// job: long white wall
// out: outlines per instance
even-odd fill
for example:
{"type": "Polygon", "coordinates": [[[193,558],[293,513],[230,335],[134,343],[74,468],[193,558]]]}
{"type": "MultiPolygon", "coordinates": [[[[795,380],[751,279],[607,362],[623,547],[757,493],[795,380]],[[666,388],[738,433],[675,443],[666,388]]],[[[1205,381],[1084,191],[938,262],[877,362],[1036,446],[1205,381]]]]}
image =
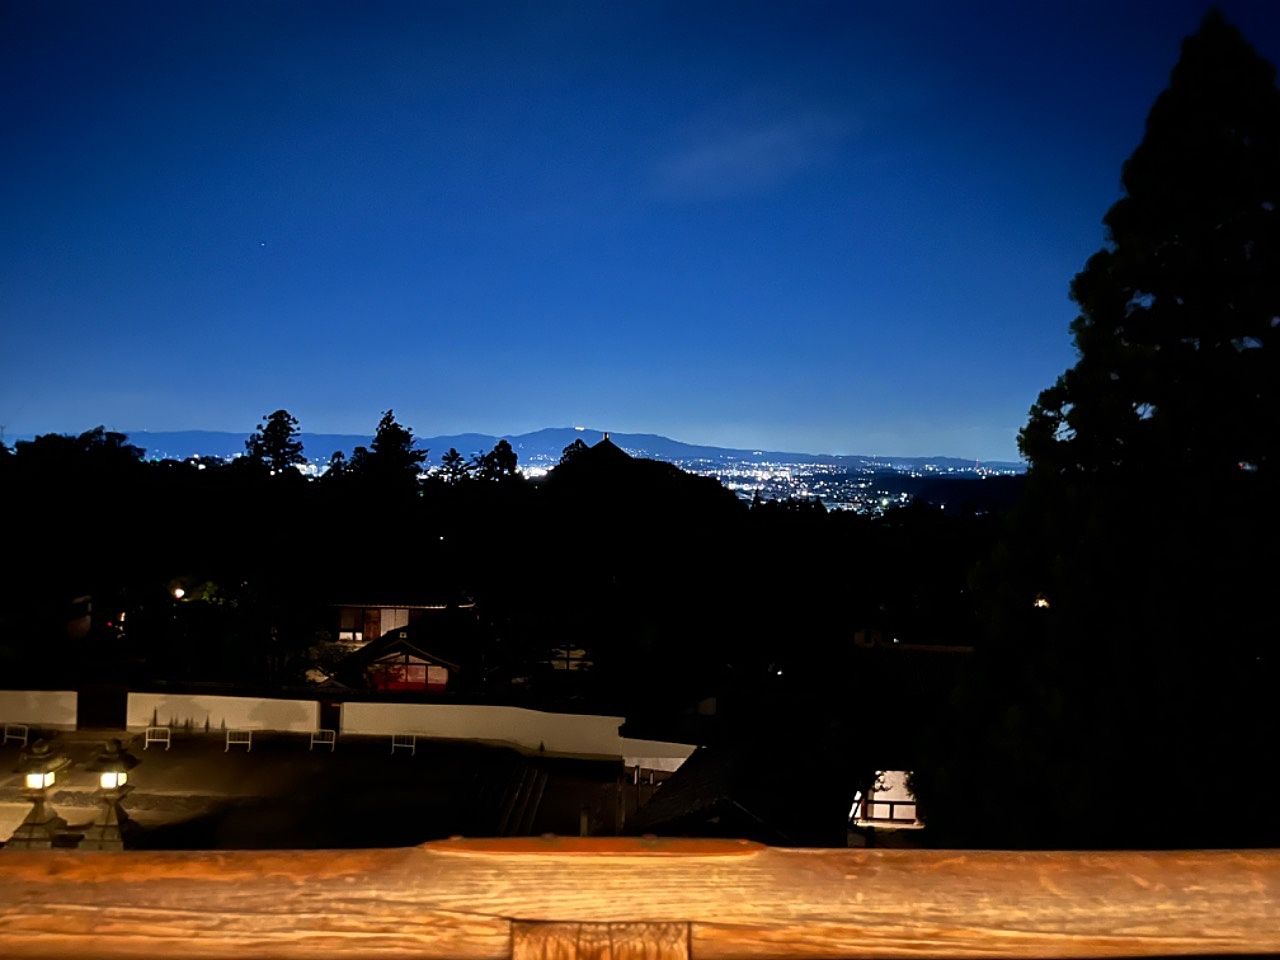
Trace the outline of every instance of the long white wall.
{"type": "Polygon", "coordinates": [[[353,734],[415,733],[427,737],[479,741],[511,745],[531,751],[543,750],[548,753],[616,757],[621,756],[621,739],[617,730],[624,721],[623,717],[550,713],[508,706],[347,702],[342,707],[342,732],[353,734]]]}
{"type": "MultiPolygon", "coordinates": [[[[531,752],[592,757],[624,758],[627,763],[654,769],[675,769],[696,749],[692,745],[623,738],[618,733],[624,717],[551,713],[510,706],[371,702],[344,702],[341,711],[341,733],[355,735],[386,735],[411,732],[427,738],[450,739],[506,745],[531,752]]],[[[241,729],[309,732],[319,727],[319,704],[313,701],[208,695],[128,693],[127,720],[129,730],[140,730],[151,725],[190,727],[191,731],[241,729]]]]}
{"type": "Polygon", "coordinates": [[[628,738],[622,737],[620,741],[621,753],[625,766],[673,772],[679,768],[697,748],[692,745],[679,743],[628,738]]]}
{"type": "Polygon", "coordinates": [[[127,725],[130,730],[140,730],[155,723],[162,726],[180,727],[189,725],[193,732],[202,731],[207,727],[214,732],[223,728],[307,732],[318,728],[319,705],[315,701],[226,696],[143,693],[129,692],[127,708],[127,725]]]}
{"type": "Polygon", "coordinates": [[[0,690],[0,723],[19,723],[48,728],[68,730],[76,730],[78,695],[75,691],[12,691],[0,690]]]}

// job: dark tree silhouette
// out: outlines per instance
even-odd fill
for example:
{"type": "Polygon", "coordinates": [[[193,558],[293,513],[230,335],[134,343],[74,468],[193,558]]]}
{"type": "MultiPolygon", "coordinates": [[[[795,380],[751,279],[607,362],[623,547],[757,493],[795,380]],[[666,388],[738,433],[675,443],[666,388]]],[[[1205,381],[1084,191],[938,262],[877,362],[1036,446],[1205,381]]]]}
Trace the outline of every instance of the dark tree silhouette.
{"type": "Polygon", "coordinates": [[[456,449],[451,447],[441,458],[441,475],[445,482],[452,484],[464,481],[470,477],[471,467],[464,457],[456,449]]]}
{"type": "Polygon", "coordinates": [[[1152,108],[1142,142],[1124,166],[1124,195],[1105,216],[1109,242],[1073,281],[1072,296],[1082,311],[1072,326],[1079,361],[1040,396],[1019,441],[1035,471],[1105,473],[1117,469],[1179,469],[1211,474],[1247,466],[1273,470],[1276,443],[1280,441],[1280,328],[1280,94],[1275,85],[1275,71],[1216,10],[1186,42],[1169,86],[1152,108]]]}
{"type": "Polygon", "coordinates": [[[977,576],[990,637],[982,672],[954,698],[960,710],[930,737],[916,783],[924,811],[943,842],[1081,845],[1266,844],[1280,839],[1271,810],[1274,774],[1265,757],[1279,732],[1273,708],[1278,621],[1270,599],[1276,519],[1275,447],[1280,423],[1277,329],[1280,304],[1280,102],[1273,68],[1215,11],[1186,42],[1170,83],[1151,111],[1143,140],[1123,169],[1124,196],[1105,216],[1109,242],[1073,281],[1072,294],[1082,311],[1072,326],[1079,361],[1036,401],[1018,441],[1030,462],[1027,495],[997,552],[977,576]],[[1232,818],[1198,817],[1187,800],[1216,789],[1231,793],[1232,818]],[[1094,814],[1098,792],[1125,796],[1139,817],[1094,814]],[[1035,797],[1025,814],[1011,817],[1000,796],[1035,797]]]}
{"type": "Polygon", "coordinates": [[[101,425],[92,430],[81,433],[75,442],[86,455],[90,464],[104,466],[112,464],[134,463],[141,460],[145,451],[141,448],[128,442],[128,437],[123,433],[105,430],[101,425]]]}
{"type": "Polygon", "coordinates": [[[1270,654],[1272,618],[1255,599],[1267,591],[1254,540],[1275,510],[1275,446],[1280,436],[1280,101],[1273,68],[1214,10],[1186,42],[1170,82],[1151,110],[1143,140],[1123,169],[1124,195],[1105,216],[1109,242],[1074,280],[1071,293],[1082,310],[1072,325],[1079,361],[1039,398],[1019,439],[1030,464],[1030,520],[1056,549],[1033,566],[1042,582],[1029,586],[1061,601],[1054,620],[1082,631],[1100,620],[1116,630],[1115,648],[1135,664],[1157,658],[1190,663],[1204,636],[1216,634],[1215,658],[1249,665],[1270,654]]]}
{"type": "Polygon", "coordinates": [[[349,465],[346,456],[342,450],[337,450],[331,455],[327,471],[326,470],[325,477],[334,481],[342,479],[348,475],[349,465]]]}
{"type": "Polygon", "coordinates": [[[559,462],[563,465],[569,462],[582,453],[591,448],[579,437],[570,444],[563,448],[562,455],[559,462]]]}
{"type": "Polygon", "coordinates": [[[129,443],[126,435],[99,426],[75,436],[56,434],[43,434],[30,441],[16,441],[15,454],[30,469],[63,475],[68,480],[73,476],[125,468],[141,462],[145,450],[129,443]]]}
{"type": "Polygon", "coordinates": [[[491,451],[478,458],[475,463],[475,473],[478,478],[484,480],[507,480],[518,476],[517,469],[518,458],[510,444],[506,439],[500,439],[491,451]]]}
{"type": "Polygon", "coordinates": [[[395,418],[393,410],[388,409],[383,414],[378,424],[374,438],[369,448],[361,446],[355,449],[351,464],[352,472],[366,479],[393,486],[416,487],[418,478],[428,454],[428,450],[415,448],[416,442],[411,429],[399,423],[395,418]]]}
{"type": "Polygon", "coordinates": [[[280,474],[305,462],[302,443],[299,438],[299,421],[285,410],[279,409],[265,417],[245,444],[247,457],[268,467],[273,473],[280,474]]]}

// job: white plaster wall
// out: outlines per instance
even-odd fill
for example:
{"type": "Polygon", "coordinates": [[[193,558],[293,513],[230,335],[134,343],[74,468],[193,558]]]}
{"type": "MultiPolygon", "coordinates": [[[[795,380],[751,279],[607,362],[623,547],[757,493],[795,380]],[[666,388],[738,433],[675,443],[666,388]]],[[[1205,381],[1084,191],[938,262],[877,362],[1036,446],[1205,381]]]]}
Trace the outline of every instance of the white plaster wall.
{"type": "MultiPolygon", "coordinates": [[[[619,737],[623,717],[553,713],[508,706],[445,704],[404,704],[348,701],[342,704],[341,734],[387,735],[412,732],[424,737],[496,743],[513,746],[531,752],[617,758],[652,769],[675,770],[696,748],[690,745],[619,737]]],[[[130,730],[142,730],[155,720],[161,725],[180,727],[189,722],[192,732],[204,731],[207,720],[209,730],[244,729],[310,732],[319,726],[319,703],[311,701],[210,695],[129,693],[126,722],[130,730]]]]}
{"type": "Polygon", "coordinates": [[[914,806],[898,806],[892,807],[887,803],[877,802],[890,800],[915,802],[914,796],[908,788],[907,779],[910,774],[906,771],[877,771],[877,780],[869,795],[868,816],[875,818],[889,818],[892,810],[897,818],[906,818],[909,823],[919,823],[915,818],[916,810],[914,806]]]}
{"type": "Polygon", "coordinates": [[[127,725],[130,730],[141,730],[151,725],[154,716],[159,725],[181,727],[189,721],[192,732],[203,732],[207,720],[210,730],[242,729],[308,732],[318,728],[319,704],[314,701],[210,695],[139,693],[130,692],[128,696],[127,725]]]}
{"type": "Polygon", "coordinates": [[[906,771],[878,771],[876,783],[872,791],[872,799],[903,801],[915,800],[907,785],[907,779],[910,774],[906,771]]]}
{"type": "Polygon", "coordinates": [[[483,741],[513,745],[533,752],[543,748],[548,753],[621,757],[621,739],[617,730],[624,721],[623,717],[550,713],[509,706],[441,704],[409,704],[346,702],[343,707],[342,732],[350,734],[373,734],[412,733],[435,738],[483,741]]]}
{"type": "Polygon", "coordinates": [[[16,691],[0,690],[0,723],[20,723],[36,726],[64,730],[76,730],[78,695],[76,691],[16,691]]]}
{"type": "Polygon", "coordinates": [[[693,745],[671,742],[625,738],[620,738],[620,747],[624,764],[629,767],[635,766],[646,769],[675,772],[697,748],[693,745]]]}

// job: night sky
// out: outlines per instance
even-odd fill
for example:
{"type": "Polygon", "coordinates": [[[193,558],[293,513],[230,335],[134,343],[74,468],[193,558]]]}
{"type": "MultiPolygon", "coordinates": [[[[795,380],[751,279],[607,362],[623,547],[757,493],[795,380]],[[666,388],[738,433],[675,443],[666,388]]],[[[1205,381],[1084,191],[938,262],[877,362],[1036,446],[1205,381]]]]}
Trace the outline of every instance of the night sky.
{"type": "MultiPolygon", "coordinates": [[[[724,445],[793,450],[1014,459],[1016,433],[1037,393],[1071,362],[1069,280],[1103,239],[1100,218],[1117,196],[1120,165],[1140,139],[1144,117],[1205,8],[1204,2],[896,3],[77,3],[0,1],[0,421],[7,435],[91,428],[251,430],[265,412],[287,406],[309,431],[369,432],[387,406],[419,434],[518,431],[574,424],[724,445]]],[[[1224,2],[1221,9],[1271,61],[1280,60],[1280,4],[1224,2]]]]}

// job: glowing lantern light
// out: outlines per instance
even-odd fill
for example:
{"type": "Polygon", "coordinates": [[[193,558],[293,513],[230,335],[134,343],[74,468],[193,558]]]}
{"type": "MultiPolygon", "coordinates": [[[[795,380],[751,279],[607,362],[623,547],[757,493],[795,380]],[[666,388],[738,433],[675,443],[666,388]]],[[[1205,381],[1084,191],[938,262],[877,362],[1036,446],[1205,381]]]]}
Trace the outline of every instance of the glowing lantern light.
{"type": "Polygon", "coordinates": [[[6,847],[14,849],[29,849],[50,848],[64,836],[67,826],[66,821],[57,815],[48,801],[48,789],[56,782],[56,773],[70,764],[68,758],[55,754],[47,741],[40,740],[22,752],[15,772],[22,773],[26,799],[31,802],[32,808],[10,838],[6,847]]]}
{"type": "Polygon", "coordinates": [[[137,758],[125,750],[120,740],[114,739],[105,744],[102,751],[88,769],[99,774],[99,800],[102,805],[102,811],[96,820],[86,831],[80,845],[80,849],[109,850],[123,850],[125,836],[132,824],[119,803],[133,789],[127,785],[129,770],[138,763],[137,758]]]}
{"type": "Polygon", "coordinates": [[[28,790],[43,790],[53,785],[56,779],[56,772],[51,770],[43,772],[30,772],[25,775],[25,785],[28,790]]]}

